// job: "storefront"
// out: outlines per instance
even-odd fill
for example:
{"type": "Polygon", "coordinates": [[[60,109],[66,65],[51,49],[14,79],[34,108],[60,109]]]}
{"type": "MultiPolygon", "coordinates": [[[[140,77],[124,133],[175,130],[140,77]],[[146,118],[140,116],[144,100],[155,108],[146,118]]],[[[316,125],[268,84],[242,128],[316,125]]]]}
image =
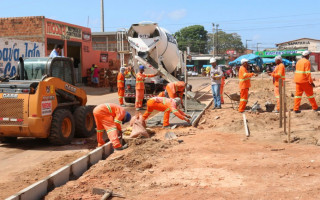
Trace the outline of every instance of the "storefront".
{"type": "Polygon", "coordinates": [[[74,61],[74,66],[76,74],[77,82],[82,82],[86,80],[87,74],[87,69],[91,67],[93,63],[96,64],[101,68],[120,68],[115,64],[118,61],[117,52],[103,51],[97,51],[92,48],[92,36],[90,28],[75,25],[67,23],[46,18],[43,16],[36,16],[34,17],[1,18],[0,19],[0,37],[4,39],[16,40],[30,42],[36,42],[44,45],[43,52],[39,52],[42,55],[48,56],[51,52],[56,44],[63,45],[62,55],[66,57],[71,57],[74,61]]]}

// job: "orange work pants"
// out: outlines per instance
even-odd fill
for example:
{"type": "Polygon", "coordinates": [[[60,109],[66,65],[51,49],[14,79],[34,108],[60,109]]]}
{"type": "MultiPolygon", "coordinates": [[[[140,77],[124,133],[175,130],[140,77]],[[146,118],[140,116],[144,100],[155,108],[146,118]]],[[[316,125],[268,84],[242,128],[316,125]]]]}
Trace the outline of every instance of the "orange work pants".
{"type": "Polygon", "coordinates": [[[241,89],[240,92],[240,101],[239,108],[239,112],[244,112],[245,110],[246,105],[248,101],[248,94],[249,88],[244,88],[246,89],[241,89]]]}
{"type": "Polygon", "coordinates": [[[302,96],[303,92],[305,92],[307,97],[308,98],[313,110],[319,109],[318,108],[317,104],[313,95],[313,88],[310,83],[296,83],[296,92],[294,102],[294,111],[298,111],[300,106],[302,96]]]}
{"type": "Polygon", "coordinates": [[[141,108],[142,106],[143,101],[144,97],[144,89],[136,89],[136,97],[135,108],[141,108]]]}
{"type": "Polygon", "coordinates": [[[125,88],[121,87],[122,88],[118,88],[118,93],[120,106],[121,105],[125,104],[124,103],[124,98],[125,88]]]}
{"type": "MultiPolygon", "coordinates": [[[[114,120],[112,116],[108,115],[102,115],[97,112],[99,111],[95,109],[93,112],[97,128],[97,138],[98,146],[101,146],[106,143],[105,142],[103,139],[103,133],[105,129],[107,133],[107,135],[112,144],[114,148],[117,148],[122,147],[118,137],[118,131],[114,123],[114,120]]],[[[99,106],[98,109],[100,108],[99,106]]]]}
{"type": "Polygon", "coordinates": [[[153,101],[148,101],[147,104],[147,109],[145,113],[143,115],[143,119],[146,120],[151,114],[154,110],[163,111],[164,111],[163,126],[169,126],[169,124],[170,112],[171,112],[169,108],[165,109],[164,107],[161,107],[157,105],[155,105],[153,101]]]}
{"type": "Polygon", "coordinates": [[[280,98],[279,91],[279,87],[275,86],[274,89],[274,93],[275,97],[277,100],[276,110],[279,111],[280,109],[280,98]]]}
{"type": "Polygon", "coordinates": [[[223,76],[221,81],[220,90],[220,98],[221,104],[224,104],[223,92],[225,81],[225,77],[223,76]]]}

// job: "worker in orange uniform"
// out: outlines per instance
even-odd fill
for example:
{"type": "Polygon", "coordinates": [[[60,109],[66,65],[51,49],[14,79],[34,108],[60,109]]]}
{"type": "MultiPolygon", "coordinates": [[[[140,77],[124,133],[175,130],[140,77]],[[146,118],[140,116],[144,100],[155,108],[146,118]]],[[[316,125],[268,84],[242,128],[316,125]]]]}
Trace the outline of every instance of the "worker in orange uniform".
{"type": "Polygon", "coordinates": [[[177,108],[181,103],[181,101],[179,97],[173,99],[164,97],[153,97],[147,101],[147,109],[145,113],[143,115],[144,120],[146,120],[153,111],[156,110],[164,112],[163,126],[166,127],[170,126],[169,125],[169,121],[170,113],[171,112],[175,115],[181,119],[187,121],[189,124],[190,122],[189,118],[191,118],[192,117],[188,115],[183,112],[177,108]]]}
{"type": "Polygon", "coordinates": [[[131,70],[131,68],[126,69],[125,67],[121,67],[117,77],[117,84],[118,90],[119,102],[122,107],[125,107],[124,101],[125,85],[125,77],[129,70],[130,72],[131,70]]]}
{"type": "Polygon", "coordinates": [[[296,84],[296,91],[294,103],[294,109],[293,109],[295,113],[299,113],[301,112],[299,109],[303,92],[305,92],[307,97],[308,98],[313,110],[315,111],[319,111],[317,104],[313,95],[313,87],[316,87],[315,86],[311,77],[311,65],[309,60],[310,52],[305,50],[302,54],[303,58],[298,61],[296,65],[296,69],[294,77],[294,81],[296,84]]]}
{"type": "Polygon", "coordinates": [[[242,113],[245,111],[245,108],[248,101],[248,96],[249,88],[251,87],[250,78],[253,76],[257,76],[257,74],[253,73],[248,73],[247,69],[249,60],[245,59],[240,60],[242,65],[239,70],[239,81],[240,93],[240,97],[239,112],[242,113]]]}
{"type": "MultiPolygon", "coordinates": [[[[161,97],[174,98],[179,97],[181,100],[181,104],[183,108],[183,96],[185,89],[186,85],[185,82],[181,81],[175,81],[177,82],[172,82],[167,84],[166,87],[165,91],[158,94],[160,95],[157,96],[161,97]]],[[[191,89],[191,85],[190,85],[187,86],[189,92],[191,89]]]]}
{"type": "Polygon", "coordinates": [[[119,140],[118,136],[122,134],[121,128],[121,124],[123,124],[130,121],[131,117],[129,113],[125,111],[125,109],[116,104],[110,103],[104,103],[106,104],[101,104],[96,107],[93,111],[93,113],[95,120],[97,128],[97,138],[98,146],[101,146],[105,144],[105,142],[103,139],[103,134],[105,130],[109,139],[112,143],[114,149],[117,150],[121,150],[127,148],[127,146],[122,146],[122,145],[119,140]]]}
{"type": "Polygon", "coordinates": [[[275,113],[279,113],[280,107],[279,84],[279,80],[285,81],[285,67],[283,63],[282,62],[282,57],[280,56],[276,56],[275,59],[276,66],[273,72],[268,73],[268,75],[272,76],[275,79],[273,80],[274,86],[274,93],[277,100],[277,106],[275,112],[275,113]]]}
{"type": "Polygon", "coordinates": [[[139,67],[139,73],[136,74],[136,99],[135,106],[137,111],[139,111],[142,107],[142,105],[144,97],[144,88],[145,90],[144,82],[145,78],[149,78],[154,77],[158,74],[144,74],[144,67],[145,66],[141,65],[139,67]]]}

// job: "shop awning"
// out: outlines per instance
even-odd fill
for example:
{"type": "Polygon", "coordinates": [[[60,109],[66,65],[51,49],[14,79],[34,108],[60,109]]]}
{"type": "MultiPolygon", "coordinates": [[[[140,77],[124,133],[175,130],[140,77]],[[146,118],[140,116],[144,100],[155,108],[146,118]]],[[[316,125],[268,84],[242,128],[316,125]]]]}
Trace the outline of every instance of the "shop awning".
{"type": "Polygon", "coordinates": [[[213,57],[207,57],[209,56],[203,57],[199,57],[201,56],[197,57],[192,57],[192,60],[211,60],[209,59],[213,57]]]}
{"type": "Polygon", "coordinates": [[[202,66],[206,68],[207,67],[211,67],[213,65],[204,65],[202,66]]]}
{"type": "Polygon", "coordinates": [[[186,67],[194,67],[194,65],[186,65],[186,67]]]}

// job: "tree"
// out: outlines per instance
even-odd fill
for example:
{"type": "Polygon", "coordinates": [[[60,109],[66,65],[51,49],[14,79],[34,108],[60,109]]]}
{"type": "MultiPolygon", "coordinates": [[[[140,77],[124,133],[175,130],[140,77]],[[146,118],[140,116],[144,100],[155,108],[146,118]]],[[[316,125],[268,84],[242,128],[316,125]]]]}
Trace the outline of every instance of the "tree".
{"type": "Polygon", "coordinates": [[[208,52],[207,45],[208,40],[207,33],[203,26],[199,25],[192,25],[194,26],[189,26],[181,29],[174,34],[177,40],[179,47],[180,50],[185,51],[189,46],[191,52],[206,53],[208,52]]]}
{"type": "Polygon", "coordinates": [[[216,49],[214,50],[219,51],[215,53],[221,54],[225,54],[227,50],[235,50],[239,52],[243,52],[245,49],[245,48],[241,40],[241,36],[236,33],[226,33],[223,31],[218,31],[218,32],[213,35],[214,34],[208,34],[208,49],[211,49],[212,51],[213,45],[213,41],[212,39],[214,35],[214,42],[216,49]]]}

